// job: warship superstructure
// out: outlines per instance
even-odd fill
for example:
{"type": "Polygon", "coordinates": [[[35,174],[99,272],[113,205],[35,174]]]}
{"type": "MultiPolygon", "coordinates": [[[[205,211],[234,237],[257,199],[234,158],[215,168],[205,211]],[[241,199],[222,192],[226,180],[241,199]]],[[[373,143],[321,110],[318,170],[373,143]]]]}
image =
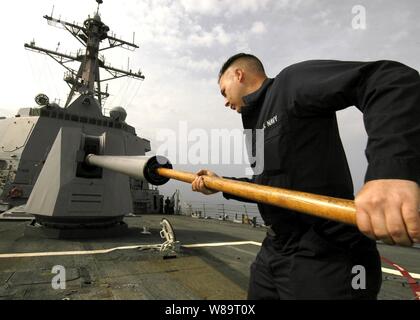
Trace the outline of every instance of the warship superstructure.
{"type": "Polygon", "coordinates": [[[81,159],[83,151],[87,154],[101,151],[109,155],[144,155],[151,150],[150,142],[136,134],[135,128],[126,123],[127,114],[123,107],[118,106],[111,109],[106,116],[103,107],[108,94],[108,84],[103,92],[101,83],[125,77],[143,80],[144,76],[141,71],[123,70],[112,67],[104,62],[105,58],[99,54],[104,50],[122,47],[133,50],[139,47],[135,44],[109,35],[109,28],[101,19],[99,12],[101,0],[97,0],[98,8],[93,17],[88,17],[82,25],[71,23],[47,15],[43,16],[49,24],[58,25],[72,34],[84,46],[74,55],[66,54],[40,47],[33,41],[24,45],[26,49],[47,55],[65,68],[64,80],[71,90],[63,107],[52,101],[44,94],[38,94],[35,98],[38,107],[21,108],[14,118],[0,118],[0,212],[11,212],[18,206],[22,212],[34,215],[41,224],[66,224],[70,223],[95,224],[114,223],[128,213],[157,213],[161,211],[162,197],[156,187],[151,186],[147,181],[135,179],[89,167],[81,159]],[[70,64],[76,62],[80,63],[78,70],[72,69],[70,64]],[[106,72],[107,77],[101,79],[100,69],[106,72]],[[79,157],[81,161],[75,162],[69,159],[79,157]]]}

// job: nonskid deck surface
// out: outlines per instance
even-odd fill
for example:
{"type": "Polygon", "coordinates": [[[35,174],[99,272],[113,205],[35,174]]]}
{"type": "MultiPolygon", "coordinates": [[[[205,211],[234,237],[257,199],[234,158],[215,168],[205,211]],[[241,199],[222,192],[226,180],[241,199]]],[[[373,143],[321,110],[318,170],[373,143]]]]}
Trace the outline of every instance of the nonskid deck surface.
{"type": "MultiPolygon", "coordinates": [[[[185,299],[227,299],[240,300],[246,298],[249,275],[249,267],[258,251],[261,242],[265,236],[265,229],[225,221],[197,219],[184,216],[143,215],[139,217],[126,217],[125,221],[129,228],[127,234],[122,237],[76,241],[72,240],[59,240],[24,237],[25,221],[0,221],[0,299],[166,299],[170,300],[185,299]],[[163,217],[168,218],[175,230],[176,238],[181,246],[176,258],[166,257],[156,249],[150,248],[151,245],[164,243],[159,234],[160,228],[159,223],[163,217]],[[52,284],[57,274],[52,272],[53,266],[63,266],[65,271],[66,289],[53,289],[52,284]],[[152,234],[143,234],[144,226],[152,234]]],[[[383,263],[383,284],[379,299],[415,299],[409,277],[405,277],[395,264],[408,271],[415,281],[420,281],[420,249],[395,247],[378,244],[382,258],[387,258],[383,263]]]]}

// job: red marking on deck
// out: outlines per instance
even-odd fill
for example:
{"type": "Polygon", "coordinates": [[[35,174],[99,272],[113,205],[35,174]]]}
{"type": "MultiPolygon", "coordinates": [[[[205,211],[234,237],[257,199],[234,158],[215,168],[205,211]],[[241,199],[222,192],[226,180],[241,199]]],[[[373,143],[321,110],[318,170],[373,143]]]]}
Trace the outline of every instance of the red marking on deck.
{"type": "Polygon", "coordinates": [[[386,258],[382,257],[381,256],[382,261],[392,266],[398,270],[407,281],[413,293],[416,300],[420,300],[420,285],[410,274],[406,269],[399,265],[393,262],[386,258]]]}

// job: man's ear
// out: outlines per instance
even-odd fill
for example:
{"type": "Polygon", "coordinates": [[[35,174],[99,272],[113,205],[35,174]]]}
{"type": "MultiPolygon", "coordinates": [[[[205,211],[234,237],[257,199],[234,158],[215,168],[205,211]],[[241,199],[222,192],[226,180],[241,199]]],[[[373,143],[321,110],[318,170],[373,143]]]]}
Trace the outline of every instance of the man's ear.
{"type": "Polygon", "coordinates": [[[235,69],[235,78],[241,83],[243,83],[245,78],[244,70],[239,68],[235,69]]]}

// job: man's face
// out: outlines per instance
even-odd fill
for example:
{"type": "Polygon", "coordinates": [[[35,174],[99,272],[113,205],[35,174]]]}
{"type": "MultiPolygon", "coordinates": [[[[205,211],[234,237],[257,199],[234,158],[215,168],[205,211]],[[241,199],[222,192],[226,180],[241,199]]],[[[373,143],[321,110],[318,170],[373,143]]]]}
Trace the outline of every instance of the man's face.
{"type": "Polygon", "coordinates": [[[229,68],[222,76],[220,79],[219,84],[221,94],[225,97],[225,106],[237,111],[239,114],[244,104],[243,100],[244,92],[244,84],[242,83],[243,71],[237,69],[229,68]]]}

